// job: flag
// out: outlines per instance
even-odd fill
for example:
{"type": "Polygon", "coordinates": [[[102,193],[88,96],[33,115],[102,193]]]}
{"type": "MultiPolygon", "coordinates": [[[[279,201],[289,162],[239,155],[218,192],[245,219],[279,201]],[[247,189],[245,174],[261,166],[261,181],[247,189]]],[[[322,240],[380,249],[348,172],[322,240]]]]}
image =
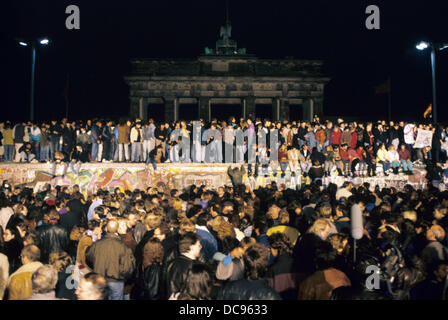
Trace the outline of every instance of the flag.
{"type": "Polygon", "coordinates": [[[429,114],[429,117],[433,116],[432,115],[432,104],[430,104],[426,110],[423,115],[424,118],[427,118],[429,114]]]}
{"type": "Polygon", "coordinates": [[[375,94],[381,94],[390,93],[390,77],[388,80],[381,84],[377,86],[375,86],[375,94]]]}

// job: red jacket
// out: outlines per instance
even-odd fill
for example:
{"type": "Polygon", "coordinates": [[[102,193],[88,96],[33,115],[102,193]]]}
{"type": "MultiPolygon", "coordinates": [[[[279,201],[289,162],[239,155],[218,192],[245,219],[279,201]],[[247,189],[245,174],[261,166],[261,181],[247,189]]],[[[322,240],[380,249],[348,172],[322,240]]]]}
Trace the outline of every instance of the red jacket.
{"type": "Polygon", "coordinates": [[[339,151],[340,156],[343,161],[351,161],[350,157],[349,152],[348,150],[343,150],[342,147],[339,151]]]}
{"type": "Polygon", "coordinates": [[[358,135],[356,131],[354,131],[353,133],[352,131],[350,146],[351,148],[355,149],[357,144],[357,137],[358,135]]]}
{"type": "Polygon", "coordinates": [[[352,149],[348,149],[348,155],[350,159],[350,161],[352,161],[356,158],[360,159],[358,160],[363,160],[362,153],[359,152],[359,150],[351,148],[352,149]]]}
{"type": "Polygon", "coordinates": [[[332,143],[334,145],[340,145],[341,143],[341,131],[333,131],[332,138],[331,144],[332,143]]]}
{"type": "Polygon", "coordinates": [[[403,152],[401,149],[399,151],[398,149],[399,159],[402,160],[410,161],[411,159],[409,151],[406,148],[403,152]]]}

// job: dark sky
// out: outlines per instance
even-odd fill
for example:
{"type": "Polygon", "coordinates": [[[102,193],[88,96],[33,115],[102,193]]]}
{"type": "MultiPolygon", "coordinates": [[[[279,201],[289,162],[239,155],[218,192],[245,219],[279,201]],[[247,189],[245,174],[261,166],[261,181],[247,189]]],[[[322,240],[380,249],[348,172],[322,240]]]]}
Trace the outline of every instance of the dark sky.
{"type": "MultiPolygon", "coordinates": [[[[202,53],[205,46],[213,47],[219,35],[219,29],[225,20],[225,1],[171,1],[132,0],[124,1],[81,0],[73,1],[57,0],[3,1],[0,10],[1,44],[1,119],[27,119],[29,112],[31,56],[30,49],[19,46],[13,38],[25,36],[36,37],[47,35],[53,40],[49,47],[40,47],[37,54],[35,107],[37,120],[60,118],[65,115],[65,101],[61,94],[68,73],[70,78],[70,119],[81,119],[99,116],[119,117],[128,115],[128,88],[122,77],[129,71],[129,59],[134,58],[195,58],[202,53]],[[71,4],[79,5],[81,13],[81,30],[67,30],[65,26],[65,7],[71,4]]],[[[415,49],[415,43],[422,39],[448,42],[448,6],[433,0],[409,2],[400,0],[376,1],[319,1],[242,1],[230,0],[230,16],[232,24],[232,38],[236,40],[239,47],[246,47],[248,52],[262,58],[286,58],[323,59],[325,63],[325,75],[332,79],[325,89],[324,113],[328,115],[362,116],[387,118],[387,96],[374,95],[374,86],[392,76],[392,115],[394,119],[420,120],[427,105],[432,102],[430,55],[428,50],[422,52],[415,49]],[[366,7],[371,4],[379,5],[381,16],[381,30],[366,30],[366,7]]],[[[438,53],[438,117],[440,121],[447,121],[448,49],[438,53]]]]}

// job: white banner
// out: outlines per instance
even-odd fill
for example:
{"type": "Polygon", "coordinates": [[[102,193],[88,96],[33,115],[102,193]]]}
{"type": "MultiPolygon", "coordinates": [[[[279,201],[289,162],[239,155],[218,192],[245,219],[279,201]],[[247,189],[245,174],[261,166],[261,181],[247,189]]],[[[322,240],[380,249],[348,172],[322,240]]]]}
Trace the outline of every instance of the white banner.
{"type": "Polygon", "coordinates": [[[413,147],[416,148],[422,148],[426,146],[432,146],[432,140],[433,132],[429,130],[418,129],[417,135],[415,143],[413,147]]]}

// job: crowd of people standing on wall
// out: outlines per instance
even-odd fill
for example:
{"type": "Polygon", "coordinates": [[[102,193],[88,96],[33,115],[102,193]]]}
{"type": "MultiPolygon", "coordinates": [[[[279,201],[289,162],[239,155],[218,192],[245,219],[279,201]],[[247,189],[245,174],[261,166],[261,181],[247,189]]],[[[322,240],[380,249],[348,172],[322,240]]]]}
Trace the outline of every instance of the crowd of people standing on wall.
{"type": "Polygon", "coordinates": [[[411,175],[415,162],[429,166],[430,175],[438,175],[443,168],[442,164],[447,160],[448,140],[448,129],[440,125],[382,121],[361,123],[355,121],[347,122],[341,119],[334,123],[330,121],[321,121],[317,117],[313,122],[305,121],[284,121],[272,122],[268,120],[236,118],[232,117],[227,121],[212,120],[209,124],[200,119],[200,138],[193,137],[193,121],[165,122],[135,120],[122,120],[117,123],[107,120],[68,121],[66,119],[41,123],[21,122],[14,124],[8,121],[0,123],[0,160],[4,162],[40,162],[65,163],[76,175],[84,162],[143,162],[156,168],[156,163],[187,161],[203,163],[222,163],[226,158],[226,147],[232,146],[232,162],[248,162],[248,147],[251,141],[255,141],[256,166],[249,166],[249,175],[267,174],[268,166],[274,173],[281,172],[283,176],[287,170],[296,176],[310,176],[312,180],[333,174],[347,176],[375,176],[378,171],[385,175],[402,173],[411,175]],[[433,131],[431,145],[420,148],[414,148],[418,128],[433,131]],[[247,138],[242,145],[237,145],[235,137],[240,130],[246,133],[247,138]],[[270,133],[278,129],[278,144],[271,147],[270,133]],[[262,158],[270,159],[270,152],[278,152],[278,158],[261,166],[262,158]],[[211,136],[203,135],[207,128],[220,133],[211,136]],[[259,143],[263,135],[267,137],[264,144],[259,143]],[[173,133],[177,128],[180,134],[173,138],[173,133]],[[183,137],[189,141],[185,146],[181,142],[183,137]],[[384,170],[376,170],[379,163],[384,170]],[[211,154],[204,151],[211,150],[211,154]]]}
{"type": "Polygon", "coordinates": [[[446,300],[448,283],[448,191],[443,192],[429,184],[426,190],[416,190],[408,184],[401,190],[387,188],[370,190],[368,183],[358,184],[347,181],[340,188],[331,183],[325,188],[315,182],[297,191],[273,183],[255,190],[234,180],[234,184],[213,189],[194,185],[183,190],[148,188],[144,190],[102,190],[84,197],[78,186],[52,188],[49,184],[39,191],[23,187],[13,188],[6,180],[0,188],[0,298],[11,300],[27,299],[36,300],[68,299],[73,300],[261,300],[374,300],[383,299],[406,300],[446,300]],[[351,209],[356,205],[362,210],[362,237],[353,244],[351,209]]]}

